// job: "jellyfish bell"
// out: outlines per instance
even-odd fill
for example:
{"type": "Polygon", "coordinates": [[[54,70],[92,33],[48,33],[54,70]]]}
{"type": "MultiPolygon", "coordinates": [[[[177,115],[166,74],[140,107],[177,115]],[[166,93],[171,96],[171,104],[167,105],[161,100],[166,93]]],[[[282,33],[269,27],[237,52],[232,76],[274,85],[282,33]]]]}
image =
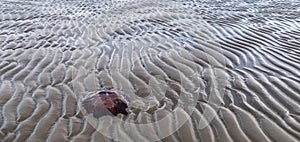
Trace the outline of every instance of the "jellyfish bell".
{"type": "Polygon", "coordinates": [[[81,105],[85,111],[85,112],[87,115],[92,114],[93,117],[98,118],[108,115],[111,116],[116,116],[119,114],[127,115],[128,114],[127,110],[128,106],[128,102],[125,98],[123,94],[119,92],[108,90],[104,90],[100,91],[91,93],[82,99],[81,105]]]}

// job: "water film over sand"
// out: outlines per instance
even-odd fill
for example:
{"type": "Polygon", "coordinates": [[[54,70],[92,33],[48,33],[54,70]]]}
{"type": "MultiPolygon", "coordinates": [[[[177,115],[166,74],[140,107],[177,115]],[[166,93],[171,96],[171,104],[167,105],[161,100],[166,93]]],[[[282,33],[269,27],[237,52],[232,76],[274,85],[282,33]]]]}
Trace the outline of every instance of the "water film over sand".
{"type": "Polygon", "coordinates": [[[124,142],[150,142],[154,141],[173,142],[266,142],[270,141],[287,142],[300,142],[300,2],[295,0],[272,1],[262,0],[241,1],[227,0],[107,0],[100,1],[92,0],[27,0],[2,0],[0,6],[0,141],[9,142],[40,142],[44,141],[55,142],[89,142],[119,141],[124,142]]]}

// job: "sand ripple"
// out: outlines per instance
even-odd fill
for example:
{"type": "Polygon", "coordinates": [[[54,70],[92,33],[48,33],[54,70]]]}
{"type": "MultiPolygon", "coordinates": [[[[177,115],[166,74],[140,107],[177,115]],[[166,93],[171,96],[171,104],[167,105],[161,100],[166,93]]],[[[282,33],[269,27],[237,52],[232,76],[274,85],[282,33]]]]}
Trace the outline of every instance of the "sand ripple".
{"type": "Polygon", "coordinates": [[[111,141],[115,140],[126,141],[231,141],[300,141],[300,22],[300,2],[286,0],[278,2],[266,1],[241,2],[225,1],[177,1],[117,0],[96,2],[90,1],[24,1],[11,0],[0,2],[0,140],[5,141],[111,141]],[[126,94],[131,112],[128,116],[106,117],[98,122],[85,114],[80,105],[82,98],[100,89],[113,89],[126,94]]]}

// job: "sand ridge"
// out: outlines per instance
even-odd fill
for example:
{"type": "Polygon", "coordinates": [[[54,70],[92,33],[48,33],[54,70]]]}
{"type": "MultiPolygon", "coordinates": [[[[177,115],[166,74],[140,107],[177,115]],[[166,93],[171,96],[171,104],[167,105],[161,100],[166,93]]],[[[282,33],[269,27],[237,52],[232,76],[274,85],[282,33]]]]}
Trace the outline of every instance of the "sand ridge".
{"type": "Polygon", "coordinates": [[[300,137],[300,83],[299,44],[300,31],[298,1],[291,4],[288,0],[280,2],[264,2],[256,1],[251,3],[224,1],[174,1],[118,0],[95,2],[97,1],[31,1],[23,2],[14,0],[1,2],[0,11],[0,137],[1,141],[153,141],[295,141],[299,141],[300,137]],[[124,93],[129,102],[130,112],[128,116],[106,117],[99,121],[85,114],[80,105],[80,101],[90,93],[100,89],[112,89],[124,93]]]}

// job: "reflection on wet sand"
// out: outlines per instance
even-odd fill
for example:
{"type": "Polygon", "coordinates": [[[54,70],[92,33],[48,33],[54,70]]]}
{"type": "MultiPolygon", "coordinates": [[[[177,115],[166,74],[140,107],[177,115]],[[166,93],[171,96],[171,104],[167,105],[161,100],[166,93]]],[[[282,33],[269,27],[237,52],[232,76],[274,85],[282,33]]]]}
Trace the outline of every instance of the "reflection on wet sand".
{"type": "Polygon", "coordinates": [[[300,25],[300,3],[292,0],[276,1],[262,1],[240,2],[228,0],[219,1],[159,0],[149,1],[145,0],[77,1],[26,1],[11,0],[0,2],[0,135],[1,141],[148,141],[246,141],[300,141],[300,25]],[[91,104],[84,101],[90,93],[101,90],[115,90],[123,93],[128,101],[127,114],[105,115],[116,112],[105,109],[108,105],[91,108],[91,104]],[[84,111],[95,114],[90,116],[84,111]]]}

